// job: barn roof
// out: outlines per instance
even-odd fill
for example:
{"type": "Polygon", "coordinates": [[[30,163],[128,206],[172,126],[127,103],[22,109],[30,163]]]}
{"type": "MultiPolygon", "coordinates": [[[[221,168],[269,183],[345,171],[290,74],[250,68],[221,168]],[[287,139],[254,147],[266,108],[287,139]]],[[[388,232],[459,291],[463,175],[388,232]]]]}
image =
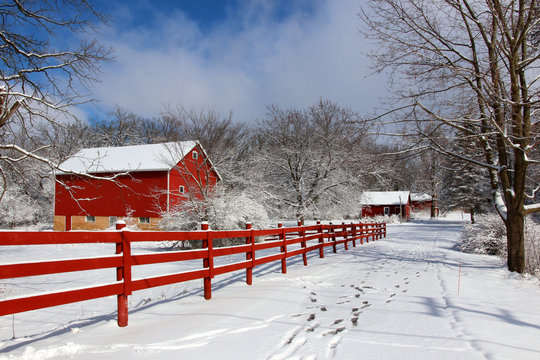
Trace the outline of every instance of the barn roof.
{"type": "Polygon", "coordinates": [[[411,201],[415,201],[419,202],[426,201],[430,201],[432,200],[432,196],[428,194],[422,193],[411,193],[411,201]]]}
{"type": "Polygon", "coordinates": [[[148,171],[169,171],[191,151],[195,146],[199,145],[197,141],[184,141],[182,142],[173,142],[154,144],[139,145],[118,147],[106,147],[82,149],[71,157],[59,165],[60,171],[55,172],[58,174],[73,173],[96,173],[119,172],[148,171]]]}
{"type": "Polygon", "coordinates": [[[363,193],[362,198],[362,203],[366,205],[403,205],[407,204],[409,198],[410,192],[408,191],[368,191],[363,193]]]}

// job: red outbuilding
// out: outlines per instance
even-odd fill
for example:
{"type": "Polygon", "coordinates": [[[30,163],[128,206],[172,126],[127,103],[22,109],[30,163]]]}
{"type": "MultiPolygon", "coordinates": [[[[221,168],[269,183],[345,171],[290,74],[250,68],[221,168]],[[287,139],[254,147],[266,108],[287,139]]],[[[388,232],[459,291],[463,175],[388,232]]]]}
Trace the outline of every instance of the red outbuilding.
{"type": "Polygon", "coordinates": [[[154,144],[119,147],[109,147],[82,149],[59,166],[60,171],[55,172],[54,231],[107,229],[121,219],[130,221],[143,230],[157,229],[162,216],[189,199],[202,199],[210,193],[221,178],[212,165],[201,145],[195,141],[154,144]]]}
{"type": "Polygon", "coordinates": [[[409,191],[369,191],[362,194],[362,217],[366,217],[398,215],[407,220],[410,219],[411,211],[411,200],[409,191]]]}
{"type": "Polygon", "coordinates": [[[423,193],[412,193],[411,195],[412,211],[415,212],[423,211],[425,210],[430,211],[432,206],[433,201],[433,197],[430,195],[423,193]]]}

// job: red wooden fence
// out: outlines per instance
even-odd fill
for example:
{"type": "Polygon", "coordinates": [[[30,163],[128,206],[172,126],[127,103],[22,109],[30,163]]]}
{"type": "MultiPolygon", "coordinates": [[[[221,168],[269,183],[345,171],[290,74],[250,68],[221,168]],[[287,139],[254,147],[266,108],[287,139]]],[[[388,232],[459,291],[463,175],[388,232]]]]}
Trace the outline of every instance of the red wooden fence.
{"type": "Polygon", "coordinates": [[[362,223],[326,225],[319,224],[310,226],[282,227],[280,223],[276,229],[255,230],[248,224],[245,230],[223,231],[212,231],[203,223],[201,231],[159,232],[129,231],[103,232],[2,232],[0,238],[0,246],[25,245],[100,243],[116,243],[116,252],[115,256],[0,265],[0,279],[14,278],[109,268],[116,268],[116,281],[103,285],[3,300],[0,301],[0,316],[104,297],[117,295],[117,314],[119,327],[127,326],[128,320],[127,298],[134,291],[198,279],[204,279],[204,298],[210,300],[212,279],[217,275],[246,269],[246,283],[251,285],[253,268],[259,265],[280,260],[282,273],[287,273],[287,258],[302,255],[303,263],[307,267],[307,253],[317,250],[322,259],[324,255],[324,248],[331,246],[335,254],[338,245],[343,244],[346,251],[351,243],[354,248],[359,240],[361,245],[365,241],[380,239],[386,236],[386,223],[362,223]],[[140,279],[132,279],[132,266],[192,260],[202,259],[202,269],[140,279]],[[172,241],[202,241],[202,249],[177,251],[155,254],[131,255],[131,244],[135,242],[161,242],[172,241]],[[214,267],[214,259],[217,257],[245,253],[245,261],[214,267]],[[212,240],[225,238],[245,238],[245,244],[241,245],[214,248],[212,240]],[[261,257],[256,256],[257,251],[279,247],[278,253],[261,257]]]}

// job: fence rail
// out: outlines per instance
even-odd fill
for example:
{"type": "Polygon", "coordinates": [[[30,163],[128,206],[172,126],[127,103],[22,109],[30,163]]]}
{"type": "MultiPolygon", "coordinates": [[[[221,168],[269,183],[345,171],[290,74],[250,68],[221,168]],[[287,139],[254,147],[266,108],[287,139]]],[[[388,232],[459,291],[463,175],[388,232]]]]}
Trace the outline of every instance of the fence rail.
{"type": "Polygon", "coordinates": [[[307,267],[307,254],[312,251],[318,251],[320,258],[324,258],[324,249],[331,246],[334,254],[341,243],[346,251],[351,243],[354,248],[358,242],[362,243],[386,237],[386,223],[321,224],[320,225],[285,227],[278,223],[278,228],[258,230],[252,229],[250,224],[246,224],[246,230],[220,231],[209,230],[207,224],[202,224],[201,231],[160,232],[132,232],[127,230],[108,232],[1,232],[0,246],[28,245],[108,243],[116,245],[115,256],[22,263],[0,265],[0,279],[4,279],[102,269],[116,269],[116,281],[102,285],[10,299],[0,300],[0,316],[116,295],[117,299],[117,324],[122,327],[128,325],[128,307],[127,299],[132,292],[159,286],[199,279],[204,279],[204,299],[212,299],[212,279],[218,275],[241,270],[246,270],[246,283],[251,286],[254,267],[270,262],[281,261],[281,270],[284,275],[287,271],[287,259],[296,256],[302,256],[303,264],[307,267]],[[196,270],[139,279],[132,279],[132,266],[184,261],[202,259],[202,267],[196,270]],[[202,249],[177,251],[155,254],[131,255],[132,244],[136,242],[163,242],[166,241],[202,241],[202,249]],[[218,257],[227,256],[245,253],[245,261],[215,266],[213,261],[218,257]],[[214,248],[214,239],[238,238],[245,240],[245,244],[232,246],[214,248]],[[257,257],[258,251],[276,248],[278,253],[257,257]]]}

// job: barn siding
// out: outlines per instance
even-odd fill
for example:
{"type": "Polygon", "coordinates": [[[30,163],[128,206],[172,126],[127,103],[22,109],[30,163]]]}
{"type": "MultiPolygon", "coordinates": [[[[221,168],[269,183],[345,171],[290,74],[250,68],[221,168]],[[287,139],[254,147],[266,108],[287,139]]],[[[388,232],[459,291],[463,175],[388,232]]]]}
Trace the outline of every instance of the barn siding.
{"type": "MultiPolygon", "coordinates": [[[[167,172],[138,172],[130,175],[124,175],[117,178],[115,182],[104,180],[95,180],[69,175],[57,175],[58,180],[68,186],[69,190],[59,183],[56,183],[55,210],[55,216],[84,216],[88,215],[99,216],[112,216],[123,217],[127,216],[129,211],[133,210],[131,216],[136,217],[156,217],[160,208],[166,210],[166,196],[167,172]]],[[[110,176],[110,174],[95,174],[101,176],[110,176]]]]}

